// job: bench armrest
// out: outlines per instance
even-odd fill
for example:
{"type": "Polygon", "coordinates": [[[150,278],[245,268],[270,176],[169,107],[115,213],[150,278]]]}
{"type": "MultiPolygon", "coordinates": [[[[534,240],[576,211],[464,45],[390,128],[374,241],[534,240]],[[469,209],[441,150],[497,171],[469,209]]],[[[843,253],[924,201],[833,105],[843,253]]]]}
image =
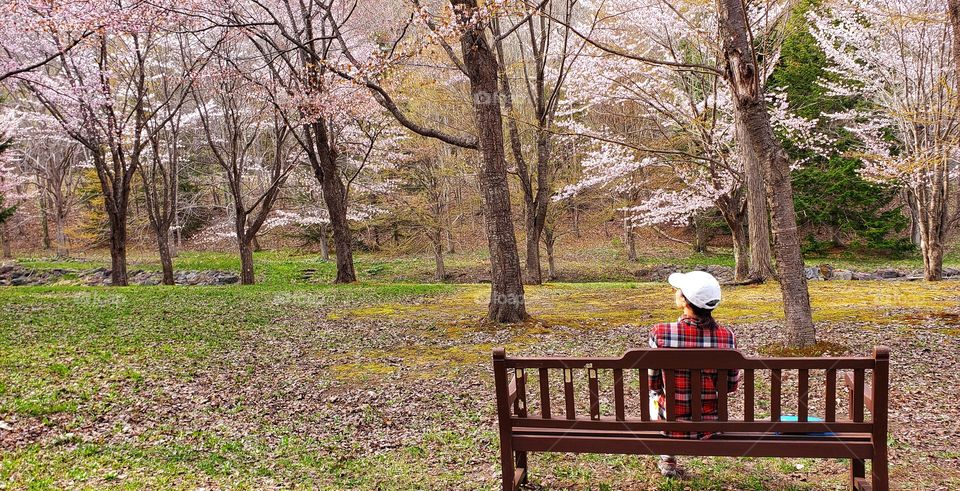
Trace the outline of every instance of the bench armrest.
{"type": "MultiPolygon", "coordinates": [[[[873,394],[873,388],[865,383],[864,392],[864,404],[867,410],[872,414],[874,413],[873,394]]],[[[852,374],[848,372],[844,374],[844,382],[847,388],[848,392],[852,393],[854,390],[854,382],[852,374]]]]}

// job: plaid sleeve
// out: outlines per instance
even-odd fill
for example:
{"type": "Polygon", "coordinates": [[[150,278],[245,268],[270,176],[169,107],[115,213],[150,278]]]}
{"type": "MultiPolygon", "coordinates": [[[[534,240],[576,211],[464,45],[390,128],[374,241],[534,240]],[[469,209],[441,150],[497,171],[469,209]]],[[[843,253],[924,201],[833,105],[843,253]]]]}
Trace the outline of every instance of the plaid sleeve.
{"type": "MultiPolygon", "coordinates": [[[[658,369],[648,369],[649,390],[659,392],[663,390],[663,385],[662,372],[658,369]]],[[[654,349],[659,348],[663,329],[661,324],[656,324],[651,330],[648,341],[649,346],[654,349]]]]}

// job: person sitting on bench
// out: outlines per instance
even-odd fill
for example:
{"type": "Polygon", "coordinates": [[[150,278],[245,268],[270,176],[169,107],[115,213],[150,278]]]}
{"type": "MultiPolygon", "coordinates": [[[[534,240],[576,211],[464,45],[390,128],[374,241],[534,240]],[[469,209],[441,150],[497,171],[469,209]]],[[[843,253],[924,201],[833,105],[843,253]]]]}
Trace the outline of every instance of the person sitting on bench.
{"type": "MultiPolygon", "coordinates": [[[[729,328],[719,325],[713,318],[713,310],[720,304],[721,292],[719,283],[711,274],[701,271],[694,271],[687,273],[672,273],[667,282],[676,289],[675,298],[676,305],[683,311],[677,322],[656,324],[650,332],[649,347],[660,349],[683,348],[701,348],[736,349],[735,335],[729,328]]],[[[691,381],[690,370],[675,370],[676,389],[675,394],[676,421],[691,421],[691,381]]],[[[702,421],[717,420],[717,370],[703,370],[701,386],[702,402],[702,421]]],[[[651,403],[659,407],[650,414],[659,414],[659,419],[666,419],[666,402],[663,385],[662,370],[648,370],[651,403]]],[[[681,477],[683,472],[678,469],[676,456],[662,455],[658,464],[661,474],[667,477],[681,477]]],[[[711,433],[664,432],[665,436],[673,438],[702,439],[711,437],[711,433]]],[[[728,392],[735,392],[739,386],[740,370],[729,370],[728,392]]]]}

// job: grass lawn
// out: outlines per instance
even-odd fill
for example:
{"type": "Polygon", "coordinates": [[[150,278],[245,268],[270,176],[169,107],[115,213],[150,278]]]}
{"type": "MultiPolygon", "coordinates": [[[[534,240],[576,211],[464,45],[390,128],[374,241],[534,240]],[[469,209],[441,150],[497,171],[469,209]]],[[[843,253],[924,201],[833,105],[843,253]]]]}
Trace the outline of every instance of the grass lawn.
{"type": "MultiPolygon", "coordinates": [[[[495,327],[481,323],[489,286],[413,283],[429,272],[428,259],[387,259],[360,255],[361,284],[341,286],[325,284],[334,267],[311,256],[272,252],[257,254],[258,285],[247,287],[140,287],[108,288],[65,286],[0,288],[0,489],[116,488],[120,489],[273,488],[371,489],[495,489],[498,453],[489,359],[493,346],[507,346],[508,353],[614,355],[643,344],[649,323],[676,318],[670,289],[662,284],[618,282],[553,283],[528,289],[527,304],[535,322],[495,327]],[[318,270],[315,280],[302,280],[303,269],[318,270]]],[[[960,282],[811,282],[811,292],[821,340],[832,342],[834,351],[866,356],[880,342],[893,348],[890,452],[895,485],[902,489],[955,489],[960,487],[960,465],[954,439],[960,432],[960,377],[956,370],[960,312],[960,282]]],[[[653,457],[549,454],[531,457],[533,484],[546,489],[843,489],[846,463],[837,460],[682,458],[692,477],[687,481],[665,481],[655,475],[653,457]]],[[[782,339],[778,328],[782,323],[778,288],[770,284],[727,288],[718,319],[734,327],[744,352],[770,352],[782,339]]],[[[176,259],[180,269],[239,269],[234,256],[195,252],[176,259]]],[[[100,265],[97,258],[71,264],[33,259],[21,262],[36,268],[86,269],[100,265]]],[[[481,259],[465,255],[454,257],[452,269],[473,267],[481,259]]],[[[130,269],[157,267],[146,259],[130,269]]]]}

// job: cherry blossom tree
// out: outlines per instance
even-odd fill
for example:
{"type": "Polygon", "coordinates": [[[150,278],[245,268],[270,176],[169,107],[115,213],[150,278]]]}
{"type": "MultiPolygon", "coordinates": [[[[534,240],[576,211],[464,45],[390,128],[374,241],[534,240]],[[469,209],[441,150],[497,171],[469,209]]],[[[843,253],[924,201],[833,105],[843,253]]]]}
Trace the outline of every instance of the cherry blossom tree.
{"type": "Polygon", "coordinates": [[[417,134],[464,148],[478,150],[481,156],[478,177],[483,204],[491,264],[491,294],[487,317],[493,322],[518,322],[527,318],[510,198],[510,192],[504,148],[503,119],[500,104],[499,72],[497,59],[487,33],[491,18],[513,2],[501,2],[481,5],[475,0],[450,0],[450,8],[432,11],[416,3],[412,18],[421,29],[412,28],[409,20],[390,30],[388,41],[376,43],[357,43],[342,26],[346,24],[342,15],[328,15],[341,52],[349,63],[346,67],[327,65],[336,75],[367,87],[381,105],[391,113],[401,125],[417,134]],[[469,83],[469,95],[474,113],[475,135],[453,134],[418,120],[394,100],[383,79],[389,73],[386,69],[398,60],[414,56],[425,48],[422,42],[414,42],[412,53],[400,53],[397,49],[412,30],[423,34],[449,58],[450,63],[469,83]],[[459,56],[450,41],[460,44],[459,56]]]}
{"type": "MultiPolygon", "coordinates": [[[[164,127],[186,100],[184,91],[169,91],[166,97],[155,93],[153,82],[155,74],[170,69],[153,55],[172,24],[177,26],[178,19],[171,17],[166,9],[138,3],[131,4],[111,4],[109,12],[112,22],[109,29],[100,29],[69,50],[63,50],[54,62],[44,65],[42,70],[22,72],[11,78],[38,100],[57,121],[65,133],[84,147],[92,160],[99,179],[110,228],[111,268],[111,285],[127,285],[127,264],[128,212],[133,181],[152,135],[164,127]]],[[[56,44],[64,37],[55,25],[45,30],[37,41],[56,44]]],[[[193,79],[188,70],[170,78],[178,84],[188,85],[193,79]]]]}
{"type": "MultiPolygon", "coordinates": [[[[733,120],[740,143],[762,164],[766,185],[766,197],[770,211],[780,283],[785,308],[788,337],[792,345],[803,346],[815,343],[815,330],[813,325],[789,175],[790,166],[782,146],[775,136],[764,89],[762,61],[766,54],[755,43],[760,33],[754,4],[747,5],[737,0],[717,0],[716,9],[718,31],[695,29],[697,42],[717,45],[716,61],[708,59],[685,59],[678,61],[665,57],[641,38],[632,39],[627,30],[615,30],[611,33],[595,32],[596,22],[589,31],[583,26],[573,30],[577,35],[602,52],[627,60],[637,61],[651,66],[683,72],[711,74],[724,81],[731,101],[733,120]]],[[[654,13],[639,6],[629,6],[625,10],[609,9],[604,4],[595,6],[595,19],[615,19],[624,12],[640,11],[654,13]]],[[[696,9],[698,4],[690,5],[664,2],[682,23],[690,24],[685,14],[696,9]]]]}
{"type": "Polygon", "coordinates": [[[2,247],[2,257],[7,258],[12,257],[9,228],[11,220],[25,202],[33,196],[30,177],[24,170],[22,164],[22,157],[12,150],[13,139],[11,135],[13,131],[9,114],[5,114],[3,119],[0,123],[0,247],[2,247]]]}
{"type": "Polygon", "coordinates": [[[17,149],[22,158],[22,166],[31,173],[38,194],[45,245],[49,249],[49,221],[53,222],[55,250],[57,257],[69,256],[69,247],[66,229],[69,215],[80,200],[78,188],[86,154],[82,146],[64,134],[56,120],[51,116],[38,104],[26,98],[9,110],[17,116],[17,132],[20,137],[17,143],[17,149]]]}
{"type": "Polygon", "coordinates": [[[563,161],[552,156],[557,111],[570,89],[570,75],[586,44],[574,36],[566,25],[575,14],[576,0],[542,2],[532,12],[521,10],[512,16],[509,10],[502,16],[491,19],[506,114],[511,153],[523,196],[526,239],[525,281],[529,284],[540,284],[542,280],[540,253],[540,242],[547,218],[550,197],[554,194],[555,177],[563,161]],[[500,23],[513,26],[512,33],[501,32],[500,23]],[[514,86],[520,87],[518,101],[514,100],[514,86]],[[555,16],[564,19],[565,23],[553,22],[555,16]],[[524,151],[525,147],[533,147],[528,153],[524,151]]]}
{"type": "MultiPolygon", "coordinates": [[[[750,183],[751,165],[757,164],[738,143],[733,104],[720,73],[707,67],[718,65],[720,57],[716,10],[708,4],[669,3],[656,1],[646,5],[617,1],[603,4],[612,13],[588,28],[595,43],[645,49],[647,56],[655,56],[660,62],[631,59],[600,49],[578,68],[577,78],[582,81],[574,98],[576,108],[590,116],[568,124],[570,131],[596,139],[616,140],[604,143],[597,151],[615,152],[606,158],[591,152],[580,187],[611,184],[634,186],[636,198],[624,207],[627,244],[632,244],[632,227],[647,226],[677,242],[660,229],[660,225],[685,225],[712,207],[718,209],[732,233],[737,280],[762,280],[770,262],[765,200],[761,182],[750,183]],[[760,201],[748,228],[751,195],[759,195],[760,201]],[[747,233],[750,228],[754,229],[755,243],[747,233]],[[632,148],[615,150],[617,144],[632,148]]],[[[777,60],[781,4],[772,3],[750,12],[756,23],[763,26],[763,79],[770,73],[777,60]]],[[[576,184],[565,191],[576,190],[576,184]]]]}
{"type": "Polygon", "coordinates": [[[925,279],[941,280],[944,246],[960,221],[960,210],[954,201],[960,198],[960,171],[956,164],[960,134],[960,99],[956,92],[960,67],[954,63],[953,42],[944,3],[932,0],[838,0],[811,16],[813,26],[811,31],[831,63],[830,70],[838,79],[821,81],[830,96],[858,99],[864,102],[852,110],[827,115],[858,137],[861,143],[859,154],[864,163],[862,173],[869,179],[901,185],[913,210],[917,210],[925,279]]]}
{"type": "Polygon", "coordinates": [[[116,23],[125,21],[123,9],[117,9],[114,3],[101,0],[6,0],[0,8],[0,82],[40,68],[49,63],[53,62],[100,30],[108,28],[116,23]]]}
{"type": "Polygon", "coordinates": [[[199,118],[211,158],[222,169],[232,206],[230,216],[241,260],[241,285],[255,284],[253,256],[255,239],[279,198],[282,187],[300,157],[299,153],[292,150],[290,145],[291,131],[275,107],[266,102],[268,97],[261,84],[254,83],[251,78],[258,75],[251,59],[256,59],[234,43],[227,42],[218,49],[217,58],[202,72],[201,79],[193,94],[199,118]]]}

